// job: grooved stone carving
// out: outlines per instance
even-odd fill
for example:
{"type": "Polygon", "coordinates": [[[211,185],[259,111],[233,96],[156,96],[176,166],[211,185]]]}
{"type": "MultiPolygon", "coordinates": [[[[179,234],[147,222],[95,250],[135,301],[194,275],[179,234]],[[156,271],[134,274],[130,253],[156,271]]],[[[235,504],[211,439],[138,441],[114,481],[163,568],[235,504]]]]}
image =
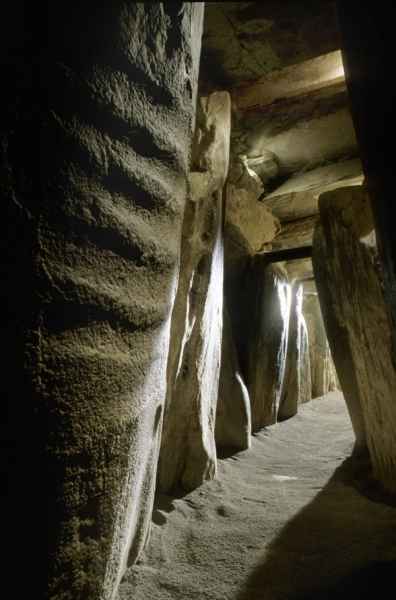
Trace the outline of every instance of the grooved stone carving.
{"type": "MultiPolygon", "coordinates": [[[[13,408],[9,426],[15,430],[16,448],[22,439],[28,450],[14,468],[27,476],[17,486],[30,509],[24,521],[38,520],[40,531],[28,523],[25,539],[35,532],[33,550],[40,568],[49,562],[48,597],[52,600],[112,600],[126,564],[137,558],[148,536],[156,472],[165,388],[171,309],[176,287],[182,217],[185,202],[191,139],[194,126],[195,101],[204,3],[143,3],[119,2],[71,4],[62,1],[46,4],[42,23],[49,31],[29,31],[27,65],[33,65],[32,75],[25,74],[25,88],[15,107],[21,112],[11,123],[7,151],[12,177],[5,198],[17,216],[20,233],[26,232],[26,250],[16,235],[8,247],[9,271],[17,268],[25,289],[26,316],[19,324],[17,358],[19,370],[25,370],[13,401],[21,402],[18,413],[13,408]],[[35,132],[29,153],[24,142],[35,132]],[[33,41],[42,34],[36,55],[33,41]]],[[[44,598],[47,575],[39,570],[31,581],[31,597],[44,598]]],[[[10,283],[10,306],[18,296],[10,283]]],[[[22,79],[20,64],[15,75],[22,79]]]]}

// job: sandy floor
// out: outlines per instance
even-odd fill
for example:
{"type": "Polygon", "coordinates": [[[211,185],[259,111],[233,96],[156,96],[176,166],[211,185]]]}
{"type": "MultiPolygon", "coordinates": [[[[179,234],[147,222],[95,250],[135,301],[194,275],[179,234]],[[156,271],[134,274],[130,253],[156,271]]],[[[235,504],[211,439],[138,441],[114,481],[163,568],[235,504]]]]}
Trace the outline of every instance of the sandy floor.
{"type": "Polygon", "coordinates": [[[348,459],[353,445],[351,429],[341,394],[334,393],[303,406],[298,416],[262,431],[253,438],[252,449],[220,461],[217,480],[206,484],[182,498],[160,497],[154,512],[151,539],[143,560],[129,569],[121,586],[120,600],[265,600],[381,598],[379,585],[391,584],[387,597],[393,598],[396,569],[396,506],[380,495],[368,477],[367,463],[363,460],[348,459]]]}

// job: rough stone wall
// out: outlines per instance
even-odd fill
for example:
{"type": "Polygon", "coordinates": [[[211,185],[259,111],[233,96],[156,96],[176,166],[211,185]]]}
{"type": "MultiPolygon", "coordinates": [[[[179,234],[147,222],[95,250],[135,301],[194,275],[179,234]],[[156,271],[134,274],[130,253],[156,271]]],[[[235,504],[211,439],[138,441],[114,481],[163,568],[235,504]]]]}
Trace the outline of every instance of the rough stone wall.
{"type": "Polygon", "coordinates": [[[328,342],[315,285],[310,285],[305,283],[304,286],[303,312],[308,331],[308,338],[311,372],[312,394],[313,399],[324,395],[331,391],[337,389],[337,377],[328,342]]]}
{"type": "Polygon", "coordinates": [[[278,419],[283,420],[294,416],[298,411],[298,405],[311,400],[311,374],[308,335],[305,319],[302,312],[303,294],[303,286],[297,283],[293,283],[291,291],[291,298],[287,353],[286,360],[286,369],[278,413],[278,419]]]}
{"type": "Polygon", "coordinates": [[[223,295],[223,187],[228,171],[231,104],[228,92],[216,92],[207,97],[202,97],[199,101],[194,149],[193,170],[190,176],[190,198],[187,205],[184,219],[179,286],[172,318],[171,344],[168,371],[168,389],[159,467],[158,488],[164,492],[180,487],[191,491],[205,480],[215,477],[217,465],[215,439],[215,422],[220,370],[222,329],[223,295]]]}
{"type": "Polygon", "coordinates": [[[252,415],[252,428],[254,432],[277,421],[277,415],[284,383],[289,330],[290,286],[288,282],[287,272],[279,265],[268,265],[262,258],[256,260],[256,267],[251,274],[257,283],[257,288],[254,294],[255,302],[254,309],[250,316],[252,325],[249,340],[249,360],[248,387],[251,399],[252,415]]]}
{"type": "Polygon", "coordinates": [[[26,19],[25,39],[13,54],[9,73],[9,120],[2,138],[6,179],[1,198],[8,211],[9,226],[6,260],[7,328],[5,339],[14,367],[4,381],[9,399],[8,456],[14,503],[6,517],[14,521],[13,536],[18,540],[7,547],[15,563],[23,540],[28,563],[36,559],[38,567],[29,583],[31,597],[61,600],[109,600],[113,598],[128,556],[134,561],[145,543],[149,527],[165,391],[170,312],[176,285],[182,214],[185,201],[190,142],[192,137],[203,8],[203,3],[134,3],[123,1],[81,5],[62,2],[40,4],[33,20],[26,19]],[[32,30],[37,17],[42,29],[32,30]]]}
{"type": "Polygon", "coordinates": [[[392,362],[392,336],[383,295],[382,275],[379,269],[376,246],[372,230],[373,224],[368,196],[364,188],[357,187],[340,189],[323,195],[320,199],[320,210],[321,226],[315,234],[314,265],[322,308],[340,380],[357,434],[358,442],[363,443],[365,435],[375,474],[387,490],[396,492],[396,412],[394,400],[394,393],[396,382],[396,372],[392,362]],[[330,329],[333,325],[335,334],[330,337],[330,329]],[[345,370],[345,362],[350,369],[345,370]],[[338,332],[343,334],[339,339],[338,332]]]}

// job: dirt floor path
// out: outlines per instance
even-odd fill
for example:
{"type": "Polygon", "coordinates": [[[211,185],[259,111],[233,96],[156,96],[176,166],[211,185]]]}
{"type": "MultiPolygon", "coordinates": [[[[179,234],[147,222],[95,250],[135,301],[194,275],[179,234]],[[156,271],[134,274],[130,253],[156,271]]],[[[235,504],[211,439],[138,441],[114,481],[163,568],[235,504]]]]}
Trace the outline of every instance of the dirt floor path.
{"type": "Polygon", "coordinates": [[[303,406],[296,417],[266,429],[253,437],[252,449],[220,461],[217,480],[207,483],[183,498],[159,497],[154,513],[151,540],[141,563],[130,568],[121,586],[120,600],[310,600],[365,598],[383,598],[379,586],[390,585],[385,597],[394,598],[396,570],[396,507],[389,499],[382,497],[370,479],[366,460],[349,458],[353,445],[352,432],[341,393],[333,393],[303,406]]]}

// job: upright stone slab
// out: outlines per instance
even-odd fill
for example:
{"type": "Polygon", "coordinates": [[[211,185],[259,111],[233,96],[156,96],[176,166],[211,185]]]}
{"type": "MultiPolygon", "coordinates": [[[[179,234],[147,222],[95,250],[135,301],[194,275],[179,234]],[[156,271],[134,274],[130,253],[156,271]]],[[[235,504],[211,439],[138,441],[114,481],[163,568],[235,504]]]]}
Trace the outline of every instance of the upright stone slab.
{"type": "Polygon", "coordinates": [[[396,373],[392,360],[392,336],[383,295],[382,277],[374,236],[371,232],[373,225],[369,200],[364,187],[338,189],[321,196],[319,205],[320,209],[321,226],[316,233],[314,253],[314,265],[320,299],[335,362],[359,443],[367,442],[375,474],[387,490],[396,492],[396,406],[394,400],[396,373]]]}
{"type": "Polygon", "coordinates": [[[309,346],[311,372],[312,398],[318,398],[337,388],[337,379],[335,369],[328,342],[321,312],[315,284],[312,282],[304,283],[303,313],[307,325],[309,346]]]}
{"type": "Polygon", "coordinates": [[[222,221],[223,187],[228,170],[231,104],[228,92],[216,92],[199,100],[193,168],[197,169],[190,174],[190,186],[191,196],[187,204],[184,221],[179,284],[172,320],[171,345],[168,369],[168,389],[160,458],[158,483],[161,491],[166,492],[179,487],[190,490],[215,476],[217,465],[215,439],[215,422],[220,370],[222,329],[223,293],[223,244],[222,221]]]}
{"type": "Polygon", "coordinates": [[[72,4],[62,1],[34,5],[30,21],[28,3],[17,35],[27,34],[19,50],[9,52],[10,68],[3,71],[8,105],[7,128],[1,139],[5,168],[1,197],[8,223],[5,263],[7,312],[2,315],[7,325],[3,340],[12,365],[6,370],[2,388],[9,403],[7,453],[10,472],[10,506],[3,516],[13,524],[9,543],[4,543],[17,568],[22,547],[26,562],[23,572],[30,589],[23,592],[24,581],[13,577],[17,596],[58,600],[113,600],[128,557],[132,561],[140,554],[149,530],[165,391],[171,308],[174,299],[194,115],[203,10],[203,3],[184,4],[115,2],[72,4]],[[34,560],[36,568],[27,573],[34,560]]]}
{"type": "Polygon", "coordinates": [[[289,330],[290,290],[286,271],[280,266],[275,264],[268,264],[263,257],[257,257],[251,276],[255,283],[256,289],[252,291],[254,302],[254,307],[250,316],[251,326],[249,333],[249,358],[248,387],[251,400],[252,412],[252,431],[257,431],[266,426],[276,422],[284,381],[289,330]]]}
{"type": "Polygon", "coordinates": [[[303,286],[295,282],[292,286],[287,355],[286,360],[286,369],[283,387],[278,414],[278,420],[285,420],[297,414],[299,404],[306,402],[311,400],[311,374],[307,326],[302,312],[303,294],[303,286]]]}
{"type": "Polygon", "coordinates": [[[247,450],[251,444],[251,409],[248,391],[242,377],[233,336],[230,318],[226,306],[224,306],[224,312],[222,346],[222,355],[219,390],[216,418],[215,436],[217,448],[239,450],[247,450]]]}

